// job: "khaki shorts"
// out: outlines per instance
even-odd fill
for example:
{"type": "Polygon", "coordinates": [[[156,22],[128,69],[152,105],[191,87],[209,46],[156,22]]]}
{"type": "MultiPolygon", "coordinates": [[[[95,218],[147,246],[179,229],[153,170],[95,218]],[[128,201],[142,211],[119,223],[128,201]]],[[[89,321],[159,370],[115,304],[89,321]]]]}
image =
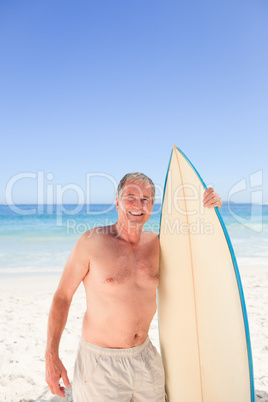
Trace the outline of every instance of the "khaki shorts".
{"type": "Polygon", "coordinates": [[[161,358],[157,351],[148,338],[143,344],[133,348],[122,349],[104,348],[90,343],[82,339],[79,346],[77,358],[75,363],[73,383],[73,394],[74,402],[106,402],[110,401],[127,402],[165,402],[164,371],[161,358]]]}

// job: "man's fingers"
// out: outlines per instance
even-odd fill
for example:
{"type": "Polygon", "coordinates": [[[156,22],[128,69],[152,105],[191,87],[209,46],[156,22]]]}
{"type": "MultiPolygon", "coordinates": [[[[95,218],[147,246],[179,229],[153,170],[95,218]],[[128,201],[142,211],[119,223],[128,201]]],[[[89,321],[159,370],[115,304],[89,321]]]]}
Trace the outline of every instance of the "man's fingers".
{"type": "Polygon", "coordinates": [[[211,187],[209,187],[204,193],[203,203],[205,207],[211,208],[215,207],[219,207],[219,209],[222,205],[222,201],[219,195],[220,194],[215,193],[214,189],[211,187]]]}
{"type": "Polygon", "coordinates": [[[52,393],[61,397],[65,397],[65,388],[61,386],[60,385],[58,382],[57,383],[53,383],[51,387],[50,388],[50,389],[52,393]]]}
{"type": "Polygon", "coordinates": [[[214,191],[214,188],[213,187],[209,187],[204,191],[207,193],[214,191]]]}
{"type": "Polygon", "coordinates": [[[204,201],[204,206],[210,208],[216,207],[220,208],[222,206],[222,202],[220,198],[216,197],[215,197],[211,199],[210,199],[205,202],[204,201]]]}
{"type": "Polygon", "coordinates": [[[67,371],[59,358],[53,358],[53,355],[51,359],[47,359],[46,366],[46,381],[52,393],[57,395],[61,397],[65,397],[65,387],[59,384],[61,377],[66,387],[71,388],[71,385],[69,379],[67,375],[67,371]]]}
{"type": "Polygon", "coordinates": [[[71,388],[71,385],[69,379],[67,375],[67,371],[66,370],[62,372],[62,377],[64,384],[67,388],[71,388]]]}
{"type": "Polygon", "coordinates": [[[48,383],[48,386],[51,392],[52,393],[53,393],[53,389],[52,385],[48,383]]]}
{"type": "Polygon", "coordinates": [[[65,387],[59,386],[59,394],[57,395],[64,397],[65,397],[65,387]]]}
{"type": "MultiPolygon", "coordinates": [[[[48,376],[47,381],[47,383],[52,394],[57,395],[61,397],[65,397],[65,387],[60,386],[59,382],[60,376],[55,377],[55,376],[51,378],[51,376],[48,376]]],[[[66,376],[67,378],[67,375],[66,376]]]]}
{"type": "Polygon", "coordinates": [[[217,193],[215,193],[213,188],[211,187],[209,187],[204,193],[204,201],[209,200],[207,199],[211,199],[211,197],[212,197],[217,193]]]}

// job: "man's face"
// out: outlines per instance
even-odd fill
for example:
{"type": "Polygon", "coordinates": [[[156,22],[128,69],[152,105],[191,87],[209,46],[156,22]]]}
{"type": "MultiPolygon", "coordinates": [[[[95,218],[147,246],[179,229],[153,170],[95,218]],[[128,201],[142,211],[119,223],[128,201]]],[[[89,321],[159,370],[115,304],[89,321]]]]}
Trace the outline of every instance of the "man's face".
{"type": "Polygon", "coordinates": [[[153,206],[152,193],[152,189],[149,183],[140,184],[128,181],[124,184],[121,195],[119,199],[116,198],[116,204],[118,215],[119,220],[132,226],[143,226],[146,222],[150,218],[153,206]]]}

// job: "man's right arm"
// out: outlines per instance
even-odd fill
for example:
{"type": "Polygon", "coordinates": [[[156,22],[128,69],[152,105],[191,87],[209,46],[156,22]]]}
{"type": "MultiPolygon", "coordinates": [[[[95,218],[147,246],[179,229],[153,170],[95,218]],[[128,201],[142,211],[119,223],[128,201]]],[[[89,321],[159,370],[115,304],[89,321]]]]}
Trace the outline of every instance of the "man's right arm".
{"type": "Polygon", "coordinates": [[[89,259],[88,242],[89,232],[85,232],[77,241],[70,255],[66,264],[60,281],[57,289],[54,295],[49,315],[48,323],[47,344],[45,357],[46,359],[46,381],[52,393],[64,397],[65,395],[65,388],[60,386],[59,381],[62,377],[65,386],[70,388],[71,387],[65,367],[59,358],[59,345],[62,333],[66,324],[69,310],[72,298],[79,285],[89,271],[89,259]]]}

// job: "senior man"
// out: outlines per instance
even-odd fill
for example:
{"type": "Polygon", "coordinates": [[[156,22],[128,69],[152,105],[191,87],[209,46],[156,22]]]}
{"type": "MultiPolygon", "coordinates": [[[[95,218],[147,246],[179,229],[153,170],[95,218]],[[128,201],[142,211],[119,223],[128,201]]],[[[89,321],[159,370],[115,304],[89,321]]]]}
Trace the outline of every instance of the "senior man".
{"type": "MultiPolygon", "coordinates": [[[[106,402],[110,401],[129,402],[165,402],[164,372],[161,357],[148,338],[149,327],[156,311],[156,291],[159,280],[159,239],[158,234],[141,230],[152,214],[155,194],[155,188],[151,179],[144,174],[135,172],[127,174],[120,181],[116,195],[116,206],[118,213],[118,221],[113,225],[91,229],[83,234],[76,243],[67,261],[60,281],[54,296],[49,316],[46,356],[46,380],[52,393],[65,397],[65,388],[58,383],[61,377],[66,387],[71,387],[65,367],[59,358],[59,345],[61,336],[66,323],[73,296],[82,280],[85,288],[87,308],[83,320],[82,335],[75,364],[73,383],[73,396],[75,402],[106,402]]],[[[223,205],[219,196],[212,187],[204,192],[204,206],[210,208],[223,205]]]]}

